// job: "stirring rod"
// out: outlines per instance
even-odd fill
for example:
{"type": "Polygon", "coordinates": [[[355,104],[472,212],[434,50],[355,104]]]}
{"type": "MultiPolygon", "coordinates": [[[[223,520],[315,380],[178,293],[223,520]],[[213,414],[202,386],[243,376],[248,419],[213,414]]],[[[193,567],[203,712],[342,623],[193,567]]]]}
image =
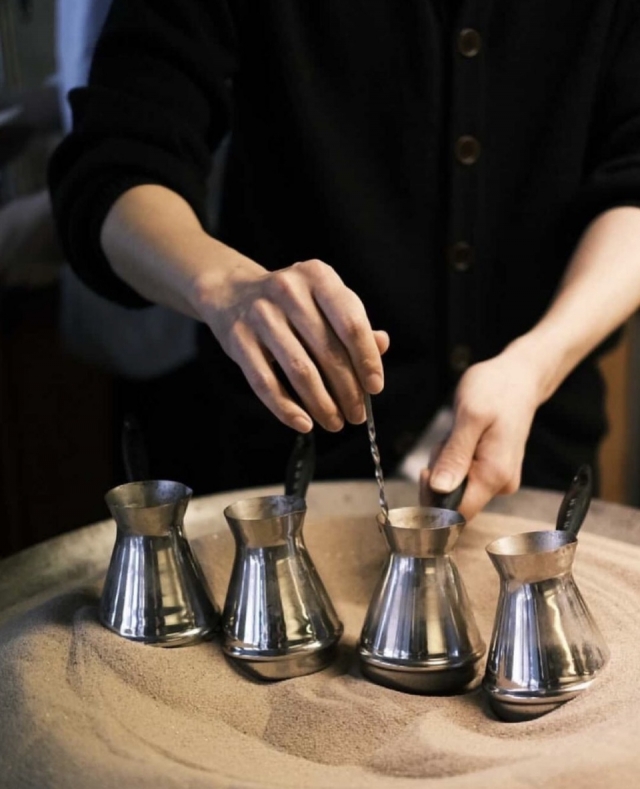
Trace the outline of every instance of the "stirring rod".
{"type": "Polygon", "coordinates": [[[379,505],[386,524],[389,522],[388,514],[389,510],[385,493],[383,472],[381,467],[379,450],[377,445],[375,425],[373,415],[371,399],[369,394],[365,392],[364,396],[369,442],[375,469],[375,477],[378,485],[379,495],[379,505]]]}

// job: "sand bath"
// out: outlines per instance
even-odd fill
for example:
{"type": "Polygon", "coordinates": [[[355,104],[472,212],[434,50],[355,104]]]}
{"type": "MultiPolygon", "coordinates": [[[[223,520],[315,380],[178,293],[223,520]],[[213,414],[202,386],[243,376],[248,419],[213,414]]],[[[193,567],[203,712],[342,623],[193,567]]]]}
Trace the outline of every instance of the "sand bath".
{"type": "MultiPolygon", "coordinates": [[[[15,616],[0,627],[0,786],[15,788],[106,789],[110,787],[203,788],[276,787],[296,789],[372,789],[565,787],[591,789],[636,781],[640,760],[637,744],[640,725],[640,547],[582,532],[575,565],[575,578],[611,649],[611,662],[589,691],[546,717],[514,725],[497,721],[479,690],[455,697],[415,697],[371,684],[360,676],[353,650],[386,550],[374,522],[375,499],[371,515],[317,516],[311,505],[305,528],[306,542],[346,628],[339,659],[333,667],[315,675],[273,684],[259,683],[239,675],[223,657],[216,641],[179,649],[161,649],[127,642],[102,628],[97,621],[98,580],[87,588],[61,594],[15,616]]],[[[499,535],[537,528],[550,528],[550,524],[503,515],[483,514],[466,530],[456,549],[456,560],[470,594],[482,636],[489,643],[499,580],[483,548],[499,535]]],[[[217,521],[215,532],[194,539],[194,546],[211,580],[216,600],[222,604],[234,553],[231,536],[217,521]]]]}

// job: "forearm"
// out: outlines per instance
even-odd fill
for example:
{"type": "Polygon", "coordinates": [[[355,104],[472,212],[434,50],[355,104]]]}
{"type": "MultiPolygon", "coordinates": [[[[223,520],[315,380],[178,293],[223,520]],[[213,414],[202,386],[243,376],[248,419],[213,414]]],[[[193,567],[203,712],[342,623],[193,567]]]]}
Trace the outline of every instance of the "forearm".
{"type": "Polygon", "coordinates": [[[300,261],[273,273],[209,236],[202,228],[194,212],[180,196],[162,187],[147,185],[130,189],[117,200],[104,221],[100,241],[115,274],[148,300],[174,308],[207,324],[223,349],[239,365],[257,396],[280,420],[296,430],[306,432],[312,428],[312,418],[328,430],[340,430],[346,420],[356,424],[365,420],[362,389],[376,395],[383,387],[382,355],[390,344],[386,333],[372,330],[363,304],[330,266],[319,260],[300,261]],[[272,363],[276,361],[298,394],[299,401],[294,400],[277,377],[272,363]]]}
{"type": "Polygon", "coordinates": [[[244,271],[254,276],[265,271],[261,266],[213,238],[205,232],[191,207],[177,194],[161,186],[143,185],[129,190],[118,199],[107,216],[101,231],[101,244],[114,272],[137,292],[148,300],[174,309],[196,319],[202,320],[201,305],[202,288],[213,289],[231,274],[241,276],[244,271]]]}
{"type": "Polygon", "coordinates": [[[552,395],[572,370],[614,330],[622,324],[640,305],[640,209],[619,208],[600,215],[587,229],[572,258],[554,299],[545,314],[531,330],[513,341],[497,356],[473,366],[464,374],[456,390],[454,428],[431,472],[425,472],[421,486],[444,492],[452,490],[468,475],[469,481],[460,510],[468,518],[479,512],[495,494],[513,492],[519,488],[524,452],[532,421],[538,407],[552,395]]]}
{"type": "Polygon", "coordinates": [[[505,353],[529,356],[538,369],[540,378],[540,403],[549,398],[572,370],[613,331],[624,323],[640,305],[640,209],[633,207],[623,207],[610,210],[595,219],[584,234],[572,258],[554,299],[546,313],[534,328],[507,347],[505,353]]]}

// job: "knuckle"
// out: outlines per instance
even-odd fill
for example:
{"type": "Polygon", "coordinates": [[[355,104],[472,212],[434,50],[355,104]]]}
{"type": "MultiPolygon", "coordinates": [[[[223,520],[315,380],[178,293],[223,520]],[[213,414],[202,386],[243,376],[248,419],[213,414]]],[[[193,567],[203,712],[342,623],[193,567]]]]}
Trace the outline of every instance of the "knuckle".
{"type": "Polygon", "coordinates": [[[512,494],[518,491],[520,487],[521,480],[520,473],[510,478],[503,487],[502,490],[505,494],[512,494]]]}
{"type": "Polygon", "coordinates": [[[269,318],[271,311],[271,307],[268,301],[263,298],[258,298],[253,301],[249,310],[249,316],[250,320],[260,323],[265,323],[269,318]]]}
{"type": "Polygon", "coordinates": [[[490,482],[491,486],[497,490],[507,489],[518,477],[517,473],[514,478],[514,470],[512,465],[506,461],[501,459],[494,459],[487,461],[484,477],[490,482]]]}
{"type": "Polygon", "coordinates": [[[308,270],[312,272],[322,272],[329,268],[328,265],[319,259],[313,258],[306,261],[304,261],[302,265],[308,270]]]}
{"type": "Polygon", "coordinates": [[[458,404],[457,415],[465,422],[475,424],[479,423],[483,424],[491,420],[490,410],[486,404],[471,401],[463,400],[458,404]]]}
{"type": "Polygon", "coordinates": [[[521,463],[516,468],[510,467],[502,489],[504,493],[509,494],[517,492],[521,484],[521,463]]]}
{"type": "Polygon", "coordinates": [[[297,380],[309,380],[312,374],[311,365],[309,361],[297,356],[292,356],[288,361],[288,366],[291,377],[297,380]]]}
{"type": "Polygon", "coordinates": [[[360,361],[362,367],[366,374],[367,373],[380,372],[380,365],[379,360],[373,357],[367,356],[363,356],[360,361]]]}
{"type": "Polygon", "coordinates": [[[290,298],[295,292],[295,286],[290,275],[287,271],[278,271],[272,275],[269,282],[269,286],[271,293],[277,297],[290,298]]]}
{"type": "Polygon", "coordinates": [[[364,331],[365,327],[364,322],[360,316],[352,314],[347,314],[343,320],[343,329],[347,338],[352,339],[360,335],[364,331]]]}
{"type": "Polygon", "coordinates": [[[254,369],[247,373],[246,377],[252,389],[261,399],[269,397],[271,393],[270,381],[266,374],[254,369]]]}
{"type": "Polygon", "coordinates": [[[297,265],[303,272],[311,278],[318,280],[326,279],[331,276],[335,275],[335,271],[330,265],[319,259],[314,258],[302,262],[297,265]]]}

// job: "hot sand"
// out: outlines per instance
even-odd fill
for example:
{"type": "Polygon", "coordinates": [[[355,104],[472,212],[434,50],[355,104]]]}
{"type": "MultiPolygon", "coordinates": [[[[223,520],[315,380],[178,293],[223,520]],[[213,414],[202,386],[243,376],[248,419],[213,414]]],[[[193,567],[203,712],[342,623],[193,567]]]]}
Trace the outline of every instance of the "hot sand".
{"type": "MultiPolygon", "coordinates": [[[[340,656],[335,666],[311,676],[265,685],[240,676],[224,659],[216,641],[174,650],[133,644],[103,629],[97,622],[97,587],[56,597],[0,626],[0,787],[77,789],[290,787],[294,789],[418,789],[422,787],[516,789],[531,787],[579,789],[638,784],[640,755],[640,547],[590,534],[581,534],[575,565],[575,578],[610,647],[611,662],[588,691],[547,716],[525,723],[502,723],[492,715],[480,690],[454,697],[415,697],[373,685],[361,677],[353,653],[368,602],[386,553],[372,517],[315,518],[309,513],[305,527],[306,542],[346,628],[340,656]]],[[[550,526],[503,515],[483,514],[465,530],[454,555],[473,602],[478,624],[488,646],[498,590],[498,578],[483,549],[495,536],[550,526]]],[[[233,555],[232,537],[226,531],[193,541],[219,604],[223,603],[233,555]]]]}

